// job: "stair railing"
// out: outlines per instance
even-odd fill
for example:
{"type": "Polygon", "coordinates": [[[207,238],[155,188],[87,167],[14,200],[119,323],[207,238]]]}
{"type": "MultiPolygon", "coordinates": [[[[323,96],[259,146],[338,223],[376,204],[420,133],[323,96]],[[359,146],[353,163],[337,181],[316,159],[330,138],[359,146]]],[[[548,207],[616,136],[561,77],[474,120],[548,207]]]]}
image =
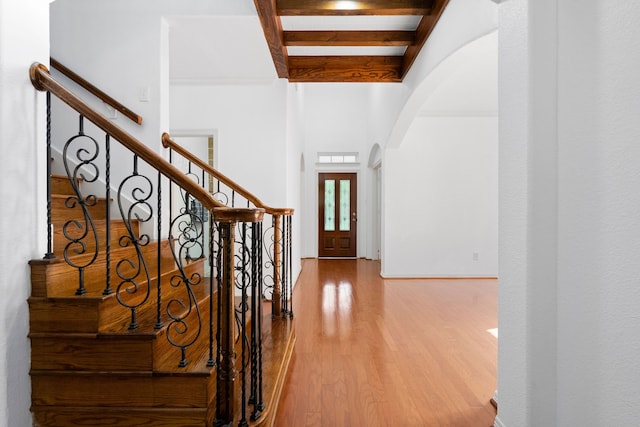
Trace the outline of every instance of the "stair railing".
{"type": "Polygon", "coordinates": [[[171,139],[169,133],[163,133],[162,138],[162,145],[169,150],[169,162],[174,162],[173,152],[177,153],[188,162],[186,166],[185,174],[197,177],[198,181],[220,202],[229,207],[253,207],[265,209],[265,214],[272,216],[272,226],[266,230],[264,238],[266,258],[263,295],[272,302],[272,316],[277,317],[293,317],[292,296],[292,217],[294,210],[290,208],[275,208],[265,204],[256,196],[171,139]]]}
{"type": "Polygon", "coordinates": [[[50,58],[51,67],[55,69],[101,100],[140,126],[142,124],[143,118],[138,114],[134,112],[124,105],[70,69],[58,61],[54,58],[50,58]]]}
{"type": "Polygon", "coordinates": [[[66,242],[63,249],[53,247],[52,200],[51,189],[48,184],[47,208],[48,250],[43,263],[58,263],[57,252],[77,273],[77,297],[113,295],[124,308],[130,311],[129,330],[136,331],[149,319],[139,320],[140,313],[152,313],[154,329],[165,328],[166,340],[178,350],[177,368],[188,366],[190,354],[208,338],[208,366],[217,368],[216,425],[230,425],[238,418],[240,425],[247,425],[247,418],[258,419],[264,408],[262,396],[262,316],[260,294],[262,271],[262,224],[264,209],[255,207],[231,208],[220,202],[196,181],[95,110],[51,77],[45,65],[35,63],[30,68],[31,81],[36,89],[47,92],[47,145],[49,172],[52,146],[51,95],[55,96],[78,114],[78,130],[63,143],[62,162],[74,194],[66,197],[63,208],[78,215],[59,226],[66,242]],[[111,246],[111,187],[117,188],[114,203],[127,231],[111,246]],[[241,370],[242,402],[237,409],[234,391],[237,374],[235,339],[242,336],[241,370]],[[112,141],[119,142],[118,170],[122,172],[129,165],[132,170],[117,183],[112,183],[112,141]],[[208,290],[202,273],[192,267],[204,256],[208,246],[209,278],[208,290]],[[163,191],[176,186],[181,196],[180,206],[172,206],[163,199],[163,191]],[[80,182],[104,185],[104,193],[85,194],[80,182]],[[106,237],[99,238],[96,223],[103,216],[106,223],[106,237]],[[208,294],[209,307],[200,307],[198,296],[208,294]],[[104,133],[103,138],[93,138],[94,126],[104,133]],[[213,316],[214,297],[217,293],[217,318],[213,316]],[[171,257],[164,256],[163,244],[170,248],[171,257]],[[209,235],[205,238],[205,224],[209,218],[209,235]],[[253,405],[252,414],[247,416],[247,404],[253,405]],[[156,240],[157,252],[148,250],[156,240]],[[174,273],[164,274],[168,263],[174,273]],[[129,158],[123,161],[124,153],[129,153],[129,158]],[[146,224],[152,231],[142,231],[146,224]],[[247,382],[250,386],[249,397],[246,391],[247,382]],[[237,304],[236,290],[241,293],[237,304]]]}

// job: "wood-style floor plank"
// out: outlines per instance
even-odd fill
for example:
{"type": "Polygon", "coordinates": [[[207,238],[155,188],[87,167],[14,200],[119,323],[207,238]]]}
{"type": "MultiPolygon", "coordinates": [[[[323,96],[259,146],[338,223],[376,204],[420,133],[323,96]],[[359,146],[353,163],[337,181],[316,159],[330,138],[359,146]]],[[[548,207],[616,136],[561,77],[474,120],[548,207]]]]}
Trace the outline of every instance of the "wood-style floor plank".
{"type": "Polygon", "coordinates": [[[351,426],[490,427],[494,421],[495,411],[490,402],[496,386],[497,338],[488,331],[497,327],[497,281],[493,279],[436,279],[384,280],[379,276],[380,266],[378,262],[362,260],[304,260],[302,272],[294,292],[293,304],[297,341],[287,379],[279,406],[275,425],[282,427],[317,426],[351,426]]]}

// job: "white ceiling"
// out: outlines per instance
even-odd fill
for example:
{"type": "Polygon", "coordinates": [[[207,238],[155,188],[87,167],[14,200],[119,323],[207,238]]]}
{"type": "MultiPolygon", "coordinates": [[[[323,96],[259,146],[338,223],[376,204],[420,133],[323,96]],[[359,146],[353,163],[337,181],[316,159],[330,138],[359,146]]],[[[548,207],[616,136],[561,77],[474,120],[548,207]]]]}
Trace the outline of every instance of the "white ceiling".
{"type": "MultiPolygon", "coordinates": [[[[185,84],[239,82],[266,82],[277,78],[276,72],[257,14],[250,16],[203,16],[173,17],[169,19],[170,29],[170,79],[173,84],[185,84]]],[[[411,16],[282,16],[283,30],[415,30],[421,17],[411,16]]],[[[358,47],[312,47],[298,46],[288,48],[290,55],[403,55],[405,46],[358,47]]]]}
{"type": "Polygon", "coordinates": [[[408,30],[415,30],[422,16],[320,16],[283,16],[281,19],[284,30],[408,30]]]}
{"type": "MultiPolygon", "coordinates": [[[[257,15],[223,16],[176,17],[170,18],[170,77],[172,84],[271,83],[277,76],[274,65],[257,15]]],[[[475,43],[472,52],[461,65],[449,71],[424,103],[418,114],[423,116],[438,115],[495,115],[498,109],[497,84],[497,35],[491,35],[475,43]]],[[[344,17],[282,17],[284,30],[363,29],[415,29],[420,17],[392,16],[344,17]]],[[[342,47],[290,47],[290,53],[295,55],[372,54],[392,54],[405,47],[380,47],[364,48],[342,47]]]]}

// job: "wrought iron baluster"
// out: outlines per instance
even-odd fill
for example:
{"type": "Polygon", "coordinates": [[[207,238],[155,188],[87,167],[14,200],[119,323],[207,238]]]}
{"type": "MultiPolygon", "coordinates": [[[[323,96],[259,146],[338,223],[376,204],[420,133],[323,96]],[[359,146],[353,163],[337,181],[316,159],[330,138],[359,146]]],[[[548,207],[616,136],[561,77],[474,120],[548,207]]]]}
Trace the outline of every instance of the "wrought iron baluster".
{"type": "Polygon", "coordinates": [[[213,317],[214,309],[214,282],[216,282],[216,276],[214,276],[214,260],[216,256],[215,247],[215,225],[211,214],[210,213],[209,234],[209,312],[209,358],[207,364],[208,368],[215,366],[215,361],[213,353],[214,341],[214,315],[213,317]]]}
{"type": "Polygon", "coordinates": [[[186,356],[186,350],[196,342],[202,331],[202,316],[193,287],[202,283],[202,275],[196,272],[190,275],[186,274],[184,262],[190,262],[194,259],[202,258],[204,251],[202,243],[204,233],[202,217],[190,210],[188,205],[192,197],[188,192],[185,196],[185,206],[181,209],[181,213],[170,224],[169,244],[178,272],[170,278],[170,285],[175,288],[183,288],[185,292],[184,298],[174,297],[168,302],[166,310],[170,322],[167,328],[167,338],[170,344],[178,348],[181,353],[180,367],[185,367],[188,363],[186,356]],[[189,327],[191,316],[195,316],[196,329],[193,333],[189,327]],[[201,256],[194,258],[190,255],[190,251],[196,246],[201,256]],[[178,235],[173,235],[175,230],[178,235]]]}
{"type": "Polygon", "coordinates": [[[111,146],[110,135],[106,133],[105,140],[105,187],[106,209],[105,216],[106,220],[105,239],[106,275],[106,284],[102,295],[109,295],[113,293],[111,286],[111,214],[110,210],[111,188],[111,146]]]}
{"type": "Polygon", "coordinates": [[[283,216],[282,221],[282,255],[281,269],[282,291],[282,317],[286,318],[288,311],[288,273],[287,269],[288,265],[288,258],[289,254],[288,249],[288,239],[287,216],[283,216]]]}
{"type": "Polygon", "coordinates": [[[240,306],[240,313],[241,317],[240,324],[240,337],[242,341],[241,350],[241,359],[242,363],[241,368],[241,418],[239,422],[239,427],[244,427],[248,426],[246,415],[247,404],[246,389],[247,378],[246,374],[247,368],[247,330],[246,326],[247,302],[247,267],[248,263],[247,256],[247,225],[244,221],[241,226],[240,266],[238,268],[240,272],[241,299],[240,306]]]}
{"type": "Polygon", "coordinates": [[[43,259],[54,259],[56,257],[53,251],[53,232],[52,217],[51,176],[51,153],[51,94],[48,90],[46,93],[46,133],[47,155],[46,163],[47,167],[47,185],[46,189],[47,193],[47,251],[43,259]]]}
{"type": "Polygon", "coordinates": [[[216,366],[220,366],[221,358],[221,328],[222,298],[221,300],[222,293],[223,279],[222,275],[223,261],[222,257],[223,253],[223,246],[224,242],[222,238],[223,235],[220,223],[216,222],[216,227],[217,231],[216,238],[217,245],[216,260],[216,277],[217,299],[217,308],[216,331],[216,366]]]}
{"type": "Polygon", "coordinates": [[[154,328],[156,330],[161,329],[163,325],[162,316],[162,247],[161,243],[162,229],[162,176],[160,172],[158,172],[157,177],[157,230],[156,228],[158,242],[157,251],[157,278],[156,289],[157,293],[156,312],[156,322],[154,328]]]}
{"type": "Polygon", "coordinates": [[[121,247],[133,246],[135,253],[135,258],[121,258],[116,265],[116,273],[121,281],[116,290],[116,295],[120,304],[130,309],[131,313],[130,330],[136,329],[138,325],[137,320],[137,309],[147,302],[150,295],[151,283],[149,269],[141,249],[150,243],[150,237],[146,234],[137,235],[132,224],[134,218],[140,223],[149,222],[153,216],[153,209],[149,202],[153,192],[153,186],[149,178],[138,173],[138,155],[133,156],[133,172],[120,183],[117,194],[118,205],[121,217],[124,221],[128,234],[120,238],[119,243],[121,247]],[[125,213],[125,205],[127,205],[127,196],[131,197],[133,201],[125,213]]]}
{"type": "Polygon", "coordinates": [[[97,180],[99,176],[99,170],[95,162],[99,152],[99,146],[96,140],[84,133],[84,117],[80,114],[78,134],[67,140],[63,149],[63,163],[67,176],[75,194],[66,198],[65,206],[70,209],[80,207],[82,211],[82,220],[72,219],[65,222],[62,228],[62,232],[68,242],[65,246],[63,253],[66,263],[78,270],[78,287],[75,295],[83,295],[87,293],[85,285],[85,269],[95,261],[98,255],[98,239],[97,230],[89,209],[97,204],[97,196],[91,195],[83,196],[79,186],[79,180],[89,183],[97,180]],[[94,249],[92,254],[88,254],[88,245],[86,240],[90,234],[93,240],[94,249]],[[70,152],[74,150],[75,159],[72,161],[78,163],[73,167],[70,152]]]}
{"type": "MultiPolygon", "coordinates": [[[[169,223],[171,224],[173,221],[173,183],[169,182],[169,223]]],[[[173,149],[169,149],[169,163],[171,163],[172,165],[173,149]]]]}
{"type": "Polygon", "coordinates": [[[282,288],[281,290],[282,282],[281,274],[282,258],[282,228],[281,215],[276,213],[273,217],[274,236],[273,238],[274,242],[273,251],[274,253],[273,258],[274,262],[273,269],[274,271],[273,276],[274,286],[273,284],[272,307],[272,317],[278,317],[282,315],[282,288]]]}
{"type": "Polygon", "coordinates": [[[292,265],[293,267],[292,246],[292,216],[288,214],[287,218],[288,224],[288,242],[287,242],[289,257],[288,259],[289,263],[288,272],[289,287],[288,285],[289,293],[288,297],[289,299],[289,317],[292,318],[294,317],[293,304],[293,272],[292,265]]]}
{"type": "Polygon", "coordinates": [[[274,254],[275,254],[274,224],[275,220],[272,215],[272,225],[262,232],[262,240],[267,258],[263,265],[265,270],[269,272],[269,274],[265,274],[263,280],[263,289],[260,291],[265,299],[273,301],[273,292],[275,284],[275,277],[273,273],[275,264],[274,254]]]}
{"type": "Polygon", "coordinates": [[[251,380],[252,384],[250,402],[255,406],[250,420],[256,421],[264,410],[264,404],[262,396],[262,295],[260,291],[262,278],[262,223],[253,223],[252,226],[252,291],[252,330],[251,334],[252,338],[251,351],[252,358],[251,365],[252,369],[251,376],[251,380]]]}

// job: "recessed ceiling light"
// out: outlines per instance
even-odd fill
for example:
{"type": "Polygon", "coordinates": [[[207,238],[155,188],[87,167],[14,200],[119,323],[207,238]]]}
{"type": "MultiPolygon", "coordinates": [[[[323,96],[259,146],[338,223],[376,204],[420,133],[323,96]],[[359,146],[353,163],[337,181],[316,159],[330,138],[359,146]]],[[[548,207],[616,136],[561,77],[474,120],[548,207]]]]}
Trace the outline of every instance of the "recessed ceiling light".
{"type": "Polygon", "coordinates": [[[346,0],[342,0],[344,1],[336,1],[335,4],[335,9],[340,10],[356,10],[360,8],[360,5],[358,1],[346,0]]]}

